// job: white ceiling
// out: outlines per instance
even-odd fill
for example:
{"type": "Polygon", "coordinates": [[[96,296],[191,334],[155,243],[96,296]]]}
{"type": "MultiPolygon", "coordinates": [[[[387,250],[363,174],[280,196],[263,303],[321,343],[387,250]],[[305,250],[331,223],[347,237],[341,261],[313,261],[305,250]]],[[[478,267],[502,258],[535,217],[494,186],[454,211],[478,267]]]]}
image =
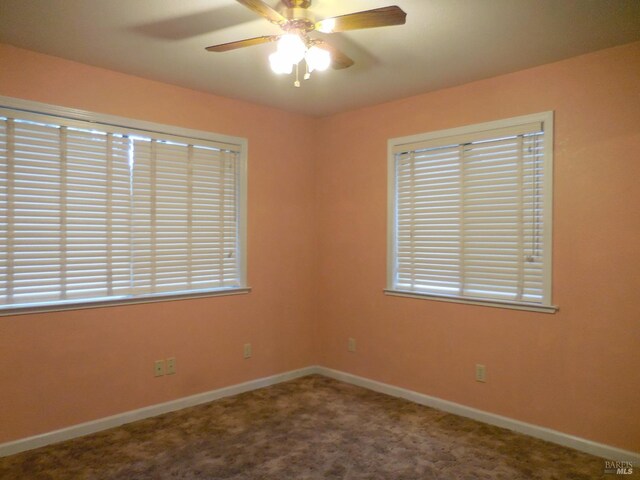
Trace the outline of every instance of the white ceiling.
{"type": "MultiPolygon", "coordinates": [[[[323,36],[355,60],[355,65],[345,70],[331,70],[315,74],[299,88],[294,88],[291,76],[277,76],[270,71],[267,57],[276,47],[272,43],[221,53],[205,52],[206,46],[257,36],[280,33],[279,29],[233,0],[0,0],[0,42],[164,82],[316,116],[325,115],[503,74],[640,39],[640,0],[313,0],[312,10],[317,19],[396,4],[407,13],[407,25],[355,31],[323,36]]],[[[278,8],[278,0],[264,0],[271,6],[278,8]]]]}

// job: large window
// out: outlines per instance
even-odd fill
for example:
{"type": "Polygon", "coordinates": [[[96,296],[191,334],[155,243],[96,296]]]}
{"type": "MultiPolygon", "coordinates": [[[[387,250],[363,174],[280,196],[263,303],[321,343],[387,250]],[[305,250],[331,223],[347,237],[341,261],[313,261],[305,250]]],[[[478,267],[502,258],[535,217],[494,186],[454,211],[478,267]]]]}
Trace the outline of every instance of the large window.
{"type": "Polygon", "coordinates": [[[92,302],[150,300],[158,297],[236,292],[245,286],[244,244],[245,140],[218,137],[210,134],[14,101],[24,108],[1,108],[0,116],[0,309],[11,311],[92,302]]]}
{"type": "Polygon", "coordinates": [[[389,214],[388,293],[428,298],[553,311],[551,303],[551,196],[552,160],[552,113],[544,113],[410,137],[389,140],[389,214]]]}

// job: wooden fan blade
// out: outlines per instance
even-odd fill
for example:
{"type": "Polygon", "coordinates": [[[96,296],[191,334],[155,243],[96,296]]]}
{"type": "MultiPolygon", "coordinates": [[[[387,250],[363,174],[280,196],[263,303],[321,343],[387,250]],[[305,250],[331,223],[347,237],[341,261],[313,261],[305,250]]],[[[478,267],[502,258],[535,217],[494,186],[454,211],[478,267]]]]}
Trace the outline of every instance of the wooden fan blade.
{"type": "Polygon", "coordinates": [[[400,8],[396,6],[390,6],[334,17],[328,18],[316,23],[315,29],[324,33],[341,32],[345,31],[386,26],[399,25],[406,23],[406,13],[400,8]]]}
{"type": "Polygon", "coordinates": [[[262,16],[274,24],[283,25],[287,23],[287,19],[278,12],[260,0],[235,0],[250,9],[256,13],[262,16]]]}
{"type": "Polygon", "coordinates": [[[269,36],[264,36],[247,39],[206,47],[206,51],[217,52],[223,52],[240,48],[247,47],[270,42],[276,41],[281,37],[278,35],[271,35],[269,36]]]}
{"type": "Polygon", "coordinates": [[[315,40],[313,45],[317,45],[319,49],[320,48],[328,51],[331,55],[331,67],[334,69],[342,69],[347,68],[353,65],[354,61],[345,54],[325,41],[323,40],[315,40]]]}

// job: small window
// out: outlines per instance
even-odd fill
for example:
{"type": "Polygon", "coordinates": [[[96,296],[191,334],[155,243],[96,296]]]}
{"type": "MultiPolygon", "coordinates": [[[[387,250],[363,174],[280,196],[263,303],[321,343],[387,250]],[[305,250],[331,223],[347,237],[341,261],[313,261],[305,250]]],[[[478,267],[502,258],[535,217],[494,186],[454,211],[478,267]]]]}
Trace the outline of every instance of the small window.
{"type": "Polygon", "coordinates": [[[101,117],[90,113],[92,121],[2,107],[0,114],[0,310],[12,313],[45,307],[155,299],[167,296],[221,293],[245,287],[244,230],[244,141],[218,141],[210,134],[145,123],[145,129],[129,128],[126,119],[108,118],[116,123],[101,122],[101,117]]]}
{"type": "Polygon", "coordinates": [[[389,140],[389,248],[387,293],[446,300],[554,311],[551,305],[551,248],[552,112],[409,137],[389,140]]]}

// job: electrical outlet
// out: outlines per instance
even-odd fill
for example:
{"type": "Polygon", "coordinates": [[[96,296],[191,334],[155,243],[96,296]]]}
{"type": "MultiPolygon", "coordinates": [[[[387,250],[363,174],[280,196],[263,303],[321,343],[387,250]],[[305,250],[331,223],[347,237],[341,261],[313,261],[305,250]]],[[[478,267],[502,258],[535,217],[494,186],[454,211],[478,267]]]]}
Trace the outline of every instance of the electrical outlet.
{"type": "Polygon", "coordinates": [[[476,381],[481,382],[486,382],[486,366],[481,364],[476,364],[476,381]]]}
{"type": "Polygon", "coordinates": [[[171,375],[176,374],[176,361],[175,357],[171,357],[171,358],[166,359],[166,373],[167,375],[171,375]]]}
{"type": "Polygon", "coordinates": [[[349,338],[348,341],[348,351],[351,352],[356,352],[356,342],[354,338],[349,338]]]}
{"type": "Polygon", "coordinates": [[[154,363],[154,373],[155,377],[157,377],[165,375],[165,364],[164,360],[156,360],[154,363]]]}
{"type": "Polygon", "coordinates": [[[251,358],[252,354],[252,347],[250,343],[246,343],[248,344],[244,344],[243,355],[245,359],[251,358]]]}

